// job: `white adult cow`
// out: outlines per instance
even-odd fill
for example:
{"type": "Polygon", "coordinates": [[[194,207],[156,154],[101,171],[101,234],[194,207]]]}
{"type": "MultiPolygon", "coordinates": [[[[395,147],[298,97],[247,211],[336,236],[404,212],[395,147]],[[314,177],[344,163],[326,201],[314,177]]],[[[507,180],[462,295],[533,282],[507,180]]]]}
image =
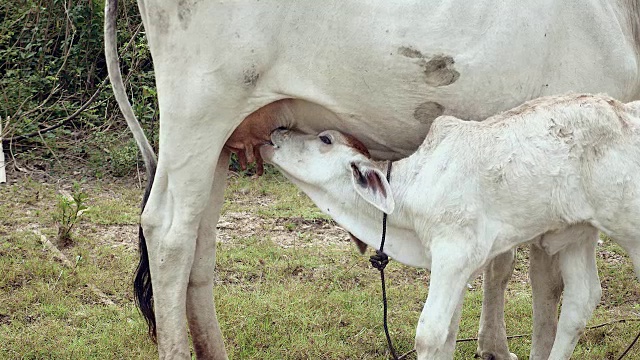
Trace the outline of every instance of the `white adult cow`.
{"type": "Polygon", "coordinates": [[[417,326],[416,343],[418,359],[452,359],[466,284],[480,268],[497,255],[524,243],[533,242],[551,255],[558,254],[565,290],[557,335],[548,359],[569,359],[584,328],[600,300],[601,292],[595,256],[598,229],[607,234],[628,252],[640,277],[640,106],[640,102],[623,104],[609,97],[575,94],[539,98],[481,122],[465,121],[449,116],[441,116],[434,121],[424,142],[414,154],[393,164],[390,184],[385,177],[392,164],[371,161],[356,139],[333,130],[322,132],[317,136],[276,129],[271,136],[272,142],[261,147],[261,155],[307,194],[318,206],[352,234],[374,248],[380,248],[379,225],[382,211],[389,214],[384,251],[395,259],[408,265],[431,269],[429,292],[417,326]]]}
{"type": "MultiPolygon", "coordinates": [[[[412,153],[423,140],[433,119],[442,114],[478,120],[536,97],[569,91],[604,92],[625,101],[639,97],[638,56],[640,25],[637,0],[541,0],[514,2],[450,0],[440,1],[337,0],[284,2],[277,0],[204,1],[190,0],[138,0],[154,65],[160,110],[160,146],[157,169],[154,156],[130,108],[119,73],[115,40],[115,0],[108,0],[105,12],[105,48],[110,77],[120,106],[142,152],[153,186],[149,182],[141,222],[141,260],[136,279],[137,300],[153,331],[157,330],[159,354],[163,358],[189,358],[186,315],[197,358],[227,358],[212,298],[216,226],[222,202],[228,158],[223,146],[236,127],[249,115],[262,107],[272,112],[266,117],[283,120],[288,127],[312,134],[331,127],[360,137],[376,159],[395,159],[412,153]]],[[[507,252],[487,268],[478,350],[482,357],[509,359],[503,319],[503,295],[513,264],[513,252],[507,252]]],[[[535,320],[532,358],[546,358],[555,335],[556,308],[562,287],[555,262],[533,246],[532,251],[535,320]],[[547,275],[535,268],[554,269],[547,275]]],[[[254,142],[245,143],[247,154],[252,155],[254,142]]]]}

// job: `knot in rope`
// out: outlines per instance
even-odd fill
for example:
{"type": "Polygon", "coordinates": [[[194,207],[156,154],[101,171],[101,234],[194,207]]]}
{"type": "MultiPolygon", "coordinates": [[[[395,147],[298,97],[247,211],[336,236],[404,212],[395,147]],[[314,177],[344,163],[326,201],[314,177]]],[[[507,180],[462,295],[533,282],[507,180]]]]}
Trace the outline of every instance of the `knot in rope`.
{"type": "Polygon", "coordinates": [[[383,252],[379,250],[376,250],[376,254],[371,256],[369,260],[373,267],[379,270],[379,271],[383,271],[388,263],[389,263],[389,259],[387,255],[383,252]]]}

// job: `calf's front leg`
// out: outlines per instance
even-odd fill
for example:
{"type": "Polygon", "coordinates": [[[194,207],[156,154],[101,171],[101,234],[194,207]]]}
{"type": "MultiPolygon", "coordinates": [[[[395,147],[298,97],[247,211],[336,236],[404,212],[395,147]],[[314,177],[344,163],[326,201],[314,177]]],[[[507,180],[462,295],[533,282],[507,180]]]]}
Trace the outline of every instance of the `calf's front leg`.
{"type": "Polygon", "coordinates": [[[454,348],[451,339],[456,337],[459,323],[460,304],[463,298],[467,282],[471,277],[484,262],[484,257],[478,256],[478,248],[468,246],[471,242],[467,241],[463,243],[453,242],[447,239],[439,241],[434,239],[431,249],[432,256],[431,271],[431,277],[428,296],[417,326],[415,344],[418,360],[427,360],[452,359],[454,348]]]}

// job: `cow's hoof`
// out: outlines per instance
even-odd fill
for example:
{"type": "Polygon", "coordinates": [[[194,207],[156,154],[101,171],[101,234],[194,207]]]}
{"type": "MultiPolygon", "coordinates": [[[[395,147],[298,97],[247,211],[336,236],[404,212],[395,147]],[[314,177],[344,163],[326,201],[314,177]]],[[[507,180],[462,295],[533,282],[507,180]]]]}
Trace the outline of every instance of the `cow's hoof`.
{"type": "Polygon", "coordinates": [[[492,353],[485,353],[479,354],[481,353],[476,353],[474,357],[479,358],[483,360],[518,360],[518,358],[515,354],[511,353],[510,354],[508,358],[501,358],[496,356],[492,353]]]}

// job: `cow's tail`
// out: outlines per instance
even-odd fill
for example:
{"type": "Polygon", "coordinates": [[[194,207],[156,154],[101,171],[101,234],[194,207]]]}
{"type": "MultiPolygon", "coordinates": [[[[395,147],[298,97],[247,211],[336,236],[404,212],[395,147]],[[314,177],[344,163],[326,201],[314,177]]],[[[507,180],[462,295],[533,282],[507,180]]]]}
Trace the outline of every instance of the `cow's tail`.
{"type": "MultiPolygon", "coordinates": [[[[157,164],[156,156],[144,133],[142,128],[135,115],[128,99],[120,71],[116,35],[117,0],[106,0],[105,7],[104,39],[105,43],[105,55],[109,77],[118,104],[133,135],[144,161],[148,179],[141,207],[144,209],[152,187],[157,164]]],[[[147,248],[142,228],[140,225],[139,230],[139,252],[140,258],[134,281],[134,290],[136,297],[136,302],[148,325],[150,337],[155,341],[156,337],[156,324],[153,303],[153,293],[147,248]]]]}

